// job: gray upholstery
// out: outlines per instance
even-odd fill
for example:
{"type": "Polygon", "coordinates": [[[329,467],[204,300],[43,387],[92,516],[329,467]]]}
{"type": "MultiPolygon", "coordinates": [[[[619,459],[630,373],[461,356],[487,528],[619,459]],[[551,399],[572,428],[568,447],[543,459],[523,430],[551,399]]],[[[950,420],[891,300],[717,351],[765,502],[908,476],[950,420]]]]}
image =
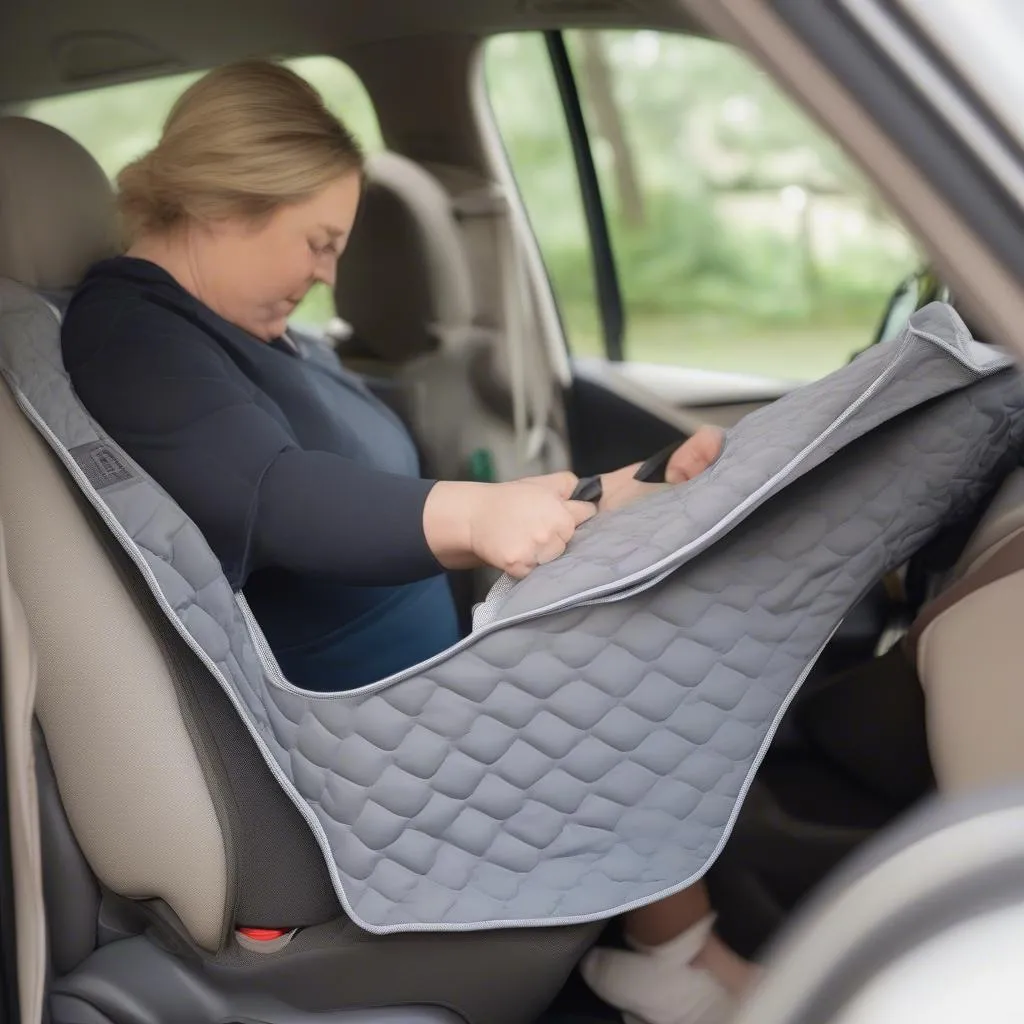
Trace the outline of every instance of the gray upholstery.
{"type": "Polygon", "coordinates": [[[38,655],[39,677],[36,712],[44,730],[58,784],[77,839],[98,879],[123,895],[162,899],[180,918],[201,946],[216,950],[226,932],[231,898],[225,832],[202,772],[202,765],[179,711],[173,672],[156,635],[111,565],[99,535],[90,530],[73,487],[48,448],[17,409],[7,387],[0,387],[0,513],[8,540],[10,574],[22,601],[38,655]],[[131,687],[106,685],[110,679],[131,680],[131,687]]]}
{"type": "MultiPolygon", "coordinates": [[[[476,1024],[526,1024],[542,1011],[595,936],[592,927],[496,934],[483,944],[476,936],[414,936],[374,939],[343,918],[314,838],[270,772],[232,704],[167,620],[123,551],[80,502],[73,483],[0,383],[0,515],[7,529],[13,575],[24,597],[39,661],[39,712],[54,755],[53,782],[46,757],[38,765],[45,791],[44,830],[49,920],[52,926],[53,991],[115,1011],[128,999],[135,1014],[144,1006],[151,1020],[166,1020],[179,1009],[181,972],[210,987],[233,1013],[203,1017],[187,1002],[190,1023],[242,1018],[238,993],[264,1007],[260,1020],[290,1019],[289,1005],[324,1014],[344,1006],[443,1005],[476,1024]],[[137,975],[120,942],[92,953],[97,938],[96,897],[86,898],[92,869],[109,892],[159,899],[148,922],[189,954],[178,963],[160,953],[160,975],[137,975]],[[247,954],[230,939],[235,925],[306,926],[280,955],[247,954]],[[72,855],[82,845],[89,868],[72,855]],[[168,908],[177,920],[161,927],[168,908]]],[[[211,1014],[222,1005],[208,998],[201,1005],[211,1014]]]]}
{"type": "Polygon", "coordinates": [[[47,446],[16,407],[8,389],[0,385],[0,512],[9,540],[11,574],[21,595],[38,653],[40,686],[35,709],[45,733],[55,776],[77,839],[94,874],[111,890],[128,896],[162,899],[201,947],[219,949],[235,923],[316,924],[337,917],[338,906],[314,842],[292,805],[272,779],[226,696],[210,688],[204,667],[180,641],[120,547],[98,521],[47,446]]]}
{"type": "Polygon", "coordinates": [[[781,714],[835,626],[870,583],[904,560],[946,521],[974,506],[1024,438],[1024,390],[1005,357],[973,341],[952,309],[935,303],[916,314],[903,336],[742,421],[728,436],[719,462],[696,481],[590,523],[564,557],[494,598],[472,637],[428,663],[354,692],[307,694],[282,679],[257,626],[228,586],[204,540],[175,504],[99,430],[74,397],[60,362],[55,323],[30,292],[0,287],[0,364],[23,409],[45,436],[132,559],[176,628],[228,694],[277,780],[295,803],[319,842],[340,902],[370,931],[455,930],[565,923],[604,918],[688,884],[704,872],[726,840],[740,803],[781,714]]]}
{"type": "Polygon", "coordinates": [[[384,152],[368,158],[359,213],[339,268],[335,293],[338,314],[351,325],[362,349],[386,363],[398,363],[433,351],[445,335],[470,328],[475,316],[470,270],[448,196],[436,180],[416,164],[396,154],[384,152]]]}
{"type": "MultiPolygon", "coordinates": [[[[544,1010],[595,935],[594,927],[506,932],[482,944],[474,936],[370,938],[341,914],[320,849],[288,794],[279,786],[226,691],[218,687],[202,660],[182,640],[127,554],[17,406],[7,386],[0,383],[0,513],[9,546],[11,578],[23,602],[39,664],[38,716],[46,735],[43,818],[48,914],[53,930],[51,997],[55,1019],[136,1018],[210,1022],[227,1019],[296,1020],[301,1014],[342,1020],[341,1007],[440,1005],[480,1024],[525,1024],[544,1010]],[[244,924],[297,928],[296,937],[276,954],[246,952],[235,940],[233,929],[244,924]],[[160,942],[122,937],[142,929],[161,935],[160,942]],[[103,923],[97,922],[96,875],[103,893],[103,923]]],[[[61,307],[82,267],[108,251],[110,190],[82,149],[53,129],[0,119],[0,177],[7,186],[0,215],[0,271],[20,276],[61,307]],[[44,201],[64,217],[59,234],[44,216],[37,225],[7,214],[16,208],[35,209],[44,201]],[[30,251],[34,264],[22,273],[20,259],[30,251]],[[82,207],[60,211],[67,196],[82,207]]],[[[8,282],[4,287],[28,300],[27,307],[0,310],[0,332],[32,347],[41,322],[52,348],[59,321],[40,299],[8,282]]],[[[416,1020],[440,1019],[443,1015],[417,1011],[416,1020]]]]}
{"type": "Polygon", "coordinates": [[[57,290],[75,286],[90,263],[113,253],[115,247],[112,188],[100,167],[84,149],[57,129],[22,117],[0,117],[0,275],[41,290],[57,290]]]}

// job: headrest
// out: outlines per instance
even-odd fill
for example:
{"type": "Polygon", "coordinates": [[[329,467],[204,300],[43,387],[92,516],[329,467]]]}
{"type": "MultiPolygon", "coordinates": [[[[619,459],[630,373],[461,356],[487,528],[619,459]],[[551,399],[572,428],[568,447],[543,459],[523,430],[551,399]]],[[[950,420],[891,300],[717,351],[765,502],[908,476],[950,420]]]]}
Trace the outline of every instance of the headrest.
{"type": "Polygon", "coordinates": [[[338,315],[350,324],[361,348],[387,362],[400,362],[435,349],[439,329],[469,327],[475,315],[470,268],[449,197],[439,182],[423,168],[400,155],[385,152],[371,156],[367,161],[364,190],[354,228],[338,270],[335,298],[338,315]]]}
{"type": "Polygon", "coordinates": [[[64,133],[50,126],[22,117],[1,117],[0,122],[0,277],[11,278],[33,288],[52,291],[75,287],[90,264],[115,252],[115,241],[112,188],[103,171],[87,151],[64,133]]]}

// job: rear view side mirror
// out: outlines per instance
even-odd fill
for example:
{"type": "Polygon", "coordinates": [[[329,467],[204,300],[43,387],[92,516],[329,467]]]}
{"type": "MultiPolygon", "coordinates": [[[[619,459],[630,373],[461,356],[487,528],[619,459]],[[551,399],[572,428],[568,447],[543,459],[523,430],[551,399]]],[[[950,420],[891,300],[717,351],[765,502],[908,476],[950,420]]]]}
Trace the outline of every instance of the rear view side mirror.
{"type": "Polygon", "coordinates": [[[916,310],[933,301],[950,301],[949,291],[930,267],[924,267],[903,280],[892,293],[872,343],[876,344],[895,338],[906,324],[908,319],[916,310]]]}

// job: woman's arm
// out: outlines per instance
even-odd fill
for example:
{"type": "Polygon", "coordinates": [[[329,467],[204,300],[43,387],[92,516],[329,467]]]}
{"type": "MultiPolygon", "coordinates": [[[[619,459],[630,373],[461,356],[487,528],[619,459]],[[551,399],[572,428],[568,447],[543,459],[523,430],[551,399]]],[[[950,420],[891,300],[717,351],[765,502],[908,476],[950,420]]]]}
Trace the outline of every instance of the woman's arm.
{"type": "Polygon", "coordinates": [[[134,324],[128,312],[109,328],[101,347],[76,351],[73,320],[64,338],[65,359],[74,384],[85,405],[113,438],[169,492],[205,535],[232,584],[240,587],[253,569],[270,566],[338,578],[355,585],[392,585],[427,577],[448,568],[483,562],[519,575],[560,554],[578,524],[594,509],[565,500],[545,487],[523,483],[494,485],[435,482],[377,471],[333,453],[300,449],[278,407],[233,374],[221,352],[202,332],[169,313],[140,304],[143,311],[134,324]]]}
{"type": "Polygon", "coordinates": [[[651,483],[643,472],[649,463],[636,463],[600,476],[599,510],[606,511],[621,507],[667,486],[684,482],[700,474],[716,460],[721,452],[725,433],[718,427],[702,426],[687,440],[678,444],[670,454],[660,454],[648,462],[665,460],[664,483],[651,483]]]}

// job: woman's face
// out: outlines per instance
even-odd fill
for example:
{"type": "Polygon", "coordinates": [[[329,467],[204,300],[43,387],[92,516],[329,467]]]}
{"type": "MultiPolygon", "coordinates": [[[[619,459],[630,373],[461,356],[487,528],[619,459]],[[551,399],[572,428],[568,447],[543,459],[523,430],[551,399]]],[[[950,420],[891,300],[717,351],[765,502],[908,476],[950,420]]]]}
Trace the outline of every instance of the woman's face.
{"type": "Polygon", "coordinates": [[[266,342],[282,335],[293,310],[314,284],[321,281],[333,288],[338,260],[348,240],[359,201],[360,175],[351,173],[331,183],[306,202],[279,207],[268,219],[256,225],[244,220],[228,220],[194,231],[190,248],[191,271],[201,299],[221,316],[266,342]]]}

